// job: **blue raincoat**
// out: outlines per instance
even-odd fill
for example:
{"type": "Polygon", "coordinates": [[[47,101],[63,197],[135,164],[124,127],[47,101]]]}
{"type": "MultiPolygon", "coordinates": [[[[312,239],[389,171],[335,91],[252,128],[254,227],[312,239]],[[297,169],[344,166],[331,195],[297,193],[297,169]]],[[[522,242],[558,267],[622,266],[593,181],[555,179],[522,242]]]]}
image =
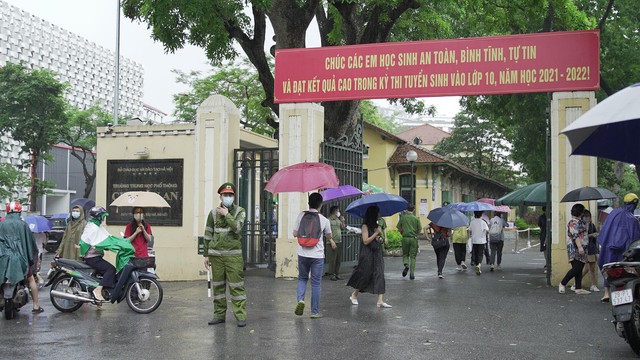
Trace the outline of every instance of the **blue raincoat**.
{"type": "Polygon", "coordinates": [[[601,253],[598,262],[600,269],[605,264],[622,260],[622,255],[633,241],[640,239],[640,225],[637,219],[632,215],[637,205],[633,203],[629,203],[620,208],[614,209],[608,216],[604,224],[598,237],[598,241],[601,246],[601,253]]]}

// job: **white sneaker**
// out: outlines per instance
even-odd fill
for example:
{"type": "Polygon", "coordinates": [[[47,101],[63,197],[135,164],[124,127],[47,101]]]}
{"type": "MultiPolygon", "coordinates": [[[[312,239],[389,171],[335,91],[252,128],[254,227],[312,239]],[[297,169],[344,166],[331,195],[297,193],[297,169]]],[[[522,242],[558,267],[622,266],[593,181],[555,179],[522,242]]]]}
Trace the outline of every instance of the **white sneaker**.
{"type": "Polygon", "coordinates": [[[457,266],[456,269],[458,271],[462,271],[462,267],[461,266],[457,266]]]}
{"type": "Polygon", "coordinates": [[[561,284],[560,283],[558,287],[558,291],[560,294],[564,294],[566,290],[565,286],[564,286],[561,284]]]}
{"type": "Polygon", "coordinates": [[[586,295],[591,293],[592,292],[582,289],[577,289],[576,291],[575,289],[575,294],[580,295],[586,295]]]}
{"type": "Polygon", "coordinates": [[[598,287],[594,285],[592,285],[589,290],[592,292],[598,292],[600,291],[598,287]]]}
{"type": "Polygon", "coordinates": [[[467,268],[467,266],[464,262],[461,264],[462,270],[466,270],[467,268]]]}
{"type": "Polygon", "coordinates": [[[575,291],[575,285],[572,285],[570,288],[571,291],[575,291]]]}

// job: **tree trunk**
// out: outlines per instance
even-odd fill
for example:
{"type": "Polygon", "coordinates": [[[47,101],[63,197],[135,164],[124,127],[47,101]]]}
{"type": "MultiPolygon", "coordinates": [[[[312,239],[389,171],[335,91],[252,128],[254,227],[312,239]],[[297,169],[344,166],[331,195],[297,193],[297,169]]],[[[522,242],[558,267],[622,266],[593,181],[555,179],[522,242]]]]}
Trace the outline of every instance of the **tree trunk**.
{"type": "Polygon", "coordinates": [[[29,212],[35,212],[36,210],[37,197],[36,192],[36,184],[37,166],[38,162],[37,160],[38,156],[34,153],[32,153],[31,158],[31,174],[30,178],[31,184],[29,200],[30,203],[29,208],[29,212]]]}

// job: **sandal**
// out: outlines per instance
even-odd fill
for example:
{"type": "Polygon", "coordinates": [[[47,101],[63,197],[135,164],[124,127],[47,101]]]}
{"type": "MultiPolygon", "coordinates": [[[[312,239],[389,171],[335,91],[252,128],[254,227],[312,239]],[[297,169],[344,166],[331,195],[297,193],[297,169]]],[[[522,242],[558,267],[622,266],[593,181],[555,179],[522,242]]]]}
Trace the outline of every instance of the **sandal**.
{"type": "Polygon", "coordinates": [[[32,313],[40,313],[44,312],[44,309],[41,307],[36,308],[38,309],[34,309],[33,308],[32,313]]]}
{"type": "Polygon", "coordinates": [[[603,303],[608,303],[610,302],[610,298],[608,297],[604,297],[599,300],[603,303]]]}

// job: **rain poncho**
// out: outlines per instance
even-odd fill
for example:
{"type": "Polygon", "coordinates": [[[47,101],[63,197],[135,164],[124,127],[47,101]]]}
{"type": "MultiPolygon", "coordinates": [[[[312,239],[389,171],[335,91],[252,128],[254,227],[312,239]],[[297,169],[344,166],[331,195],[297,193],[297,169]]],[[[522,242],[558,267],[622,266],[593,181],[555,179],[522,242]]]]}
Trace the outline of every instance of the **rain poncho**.
{"type": "Polygon", "coordinates": [[[119,272],[128,262],[134,255],[135,251],[131,243],[124,239],[109,234],[106,229],[97,224],[95,219],[90,219],[87,223],[81,237],[80,244],[80,253],[83,257],[92,246],[97,250],[109,250],[117,253],[116,260],[116,271],[119,272]]]}
{"type": "Polygon", "coordinates": [[[84,215],[84,211],[81,211],[78,219],[69,218],[69,222],[66,227],[64,234],[59,247],[55,255],[67,259],[72,259],[77,260],[80,258],[79,247],[79,242],[87,222],[84,215]]]}
{"type": "Polygon", "coordinates": [[[33,235],[28,226],[20,217],[20,213],[9,213],[4,221],[0,222],[0,279],[3,283],[6,279],[13,285],[26,278],[28,271],[28,267],[35,263],[38,252],[33,235]]]}
{"type": "Polygon", "coordinates": [[[640,225],[633,215],[636,204],[630,203],[620,208],[614,209],[608,216],[604,224],[598,237],[598,241],[601,246],[601,252],[598,263],[600,267],[608,263],[622,260],[622,255],[633,241],[640,239],[640,225]]]}

